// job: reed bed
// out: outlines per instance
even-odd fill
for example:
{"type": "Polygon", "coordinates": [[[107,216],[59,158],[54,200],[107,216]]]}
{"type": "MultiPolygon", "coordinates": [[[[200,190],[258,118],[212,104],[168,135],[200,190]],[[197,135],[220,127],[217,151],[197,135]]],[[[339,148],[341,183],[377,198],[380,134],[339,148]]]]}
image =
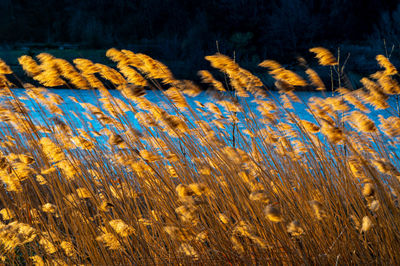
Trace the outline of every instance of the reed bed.
{"type": "Polygon", "coordinates": [[[270,93],[260,80],[224,54],[215,54],[205,58],[226,77],[220,82],[208,71],[198,71],[202,81],[208,86],[209,102],[189,104],[187,99],[202,92],[193,81],[177,80],[164,64],[146,55],[125,50],[109,49],[106,55],[117,64],[114,68],[79,58],[71,63],[42,52],[35,58],[23,55],[19,60],[26,74],[42,85],[21,84],[25,89],[25,96],[16,96],[9,80],[13,73],[4,61],[0,61],[0,91],[2,99],[0,106],[0,180],[0,253],[3,264],[61,265],[192,264],[226,265],[247,264],[400,264],[400,212],[398,198],[400,187],[399,156],[400,119],[397,104],[388,104],[400,94],[397,71],[386,56],[378,55],[377,60],[382,70],[362,79],[362,87],[356,90],[347,87],[343,65],[326,49],[319,47],[310,50],[332,74],[332,83],[327,86],[303,59],[304,75],[298,75],[273,60],[265,60],[259,65],[275,78],[279,96],[270,93]],[[75,97],[71,97],[86,110],[82,113],[66,112],[63,98],[45,89],[59,86],[99,91],[98,105],[83,102],[75,97]],[[304,86],[321,90],[327,97],[312,97],[306,102],[296,96],[295,89],[304,86]],[[314,118],[309,121],[300,118],[293,104],[302,106],[314,118]],[[148,89],[159,90],[159,101],[150,101],[145,97],[148,89]],[[376,109],[384,112],[377,122],[369,118],[376,109]],[[114,88],[122,92],[122,99],[114,97],[108,91],[114,88]],[[249,108],[249,98],[257,105],[256,110],[249,108]],[[31,116],[32,107],[42,119],[31,116]],[[23,102],[30,101],[30,111],[23,102]],[[139,126],[132,121],[133,114],[139,126]]]}

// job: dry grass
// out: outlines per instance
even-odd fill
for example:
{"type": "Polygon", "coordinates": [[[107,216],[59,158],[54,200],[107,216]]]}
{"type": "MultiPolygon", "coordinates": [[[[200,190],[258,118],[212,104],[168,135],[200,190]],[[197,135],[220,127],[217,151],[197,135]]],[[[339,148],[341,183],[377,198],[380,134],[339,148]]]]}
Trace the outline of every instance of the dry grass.
{"type": "MultiPolygon", "coordinates": [[[[260,80],[226,56],[219,54],[206,57],[211,65],[226,74],[226,83],[218,81],[207,71],[200,72],[203,81],[209,85],[213,101],[195,106],[188,104],[186,96],[197,96],[201,90],[193,83],[185,80],[177,80],[165,65],[145,55],[123,50],[110,49],[106,55],[116,63],[118,70],[83,59],[74,59],[74,65],[47,54],[40,54],[36,60],[26,56],[19,59],[27,74],[46,87],[61,86],[100,90],[99,106],[80,102],[87,112],[76,117],[84,123],[84,128],[78,128],[65,110],[62,98],[38,87],[23,83],[28,99],[43,119],[34,119],[13,91],[7,77],[13,73],[1,60],[0,73],[2,101],[0,108],[1,127],[0,190],[0,251],[2,260],[9,264],[27,263],[59,265],[84,264],[104,265],[127,264],[370,264],[399,264],[400,228],[398,152],[400,121],[396,108],[388,104],[389,97],[400,94],[397,69],[383,56],[376,57],[384,70],[361,80],[363,88],[353,91],[334,84],[335,96],[311,99],[303,103],[292,91],[299,86],[315,86],[319,91],[332,86],[323,84],[314,70],[306,69],[310,82],[270,59],[261,63],[277,81],[276,85],[280,90],[280,99],[270,95],[260,80]],[[313,121],[300,120],[292,105],[298,101],[314,117],[313,121]],[[162,88],[159,102],[150,102],[145,96],[147,88],[162,88]],[[381,117],[379,125],[369,118],[369,110],[387,110],[388,118],[381,117]],[[110,96],[109,87],[114,87],[121,91],[125,101],[110,96]],[[250,94],[257,105],[257,111],[249,109],[247,98],[250,94]],[[133,126],[128,114],[134,114],[141,128],[133,126]],[[91,123],[99,123],[103,129],[95,131],[91,123]]],[[[336,72],[342,81],[342,66],[330,52],[322,48],[313,48],[320,63],[336,72]]]]}

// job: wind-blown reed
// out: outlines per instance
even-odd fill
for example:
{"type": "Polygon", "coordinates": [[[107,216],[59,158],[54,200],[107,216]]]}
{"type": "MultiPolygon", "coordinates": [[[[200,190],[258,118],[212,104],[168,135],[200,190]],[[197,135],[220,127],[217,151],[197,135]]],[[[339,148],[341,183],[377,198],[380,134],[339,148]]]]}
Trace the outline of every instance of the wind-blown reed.
{"type": "MultiPolygon", "coordinates": [[[[270,59],[261,63],[276,80],[281,96],[275,98],[257,77],[226,56],[219,53],[205,58],[226,76],[226,83],[219,81],[208,71],[198,71],[202,81],[209,86],[210,103],[189,104],[186,98],[198,95],[202,91],[194,82],[176,79],[165,65],[146,55],[124,50],[110,49],[106,55],[117,64],[117,69],[82,59],[74,59],[73,64],[44,53],[37,56],[38,60],[24,55],[18,60],[26,73],[44,87],[22,84],[26,91],[24,99],[15,95],[9,78],[13,71],[0,60],[0,91],[2,99],[0,106],[0,215],[0,258],[7,264],[63,265],[178,264],[365,264],[399,264],[400,229],[400,212],[398,198],[400,190],[399,154],[400,118],[396,107],[389,104],[389,98],[400,93],[397,69],[381,54],[376,58],[383,70],[361,80],[362,88],[354,90],[337,85],[331,89],[337,92],[330,97],[314,97],[304,103],[293,91],[300,86],[310,86],[324,92],[327,87],[315,71],[307,67],[304,74],[295,73],[270,59]],[[98,106],[75,99],[86,111],[73,118],[65,109],[63,98],[43,88],[56,86],[99,90],[98,106]],[[292,104],[301,105],[314,117],[310,121],[299,118],[292,104]],[[147,89],[160,89],[160,101],[152,102],[145,97],[147,89]],[[24,105],[27,99],[43,119],[35,119],[24,105]],[[378,121],[372,120],[369,116],[374,109],[387,111],[378,121]],[[114,98],[109,91],[110,87],[121,91],[123,99],[114,98]],[[249,109],[248,96],[257,104],[256,110],[249,109]],[[134,115],[141,127],[134,127],[129,115],[134,115]],[[75,119],[83,121],[83,127],[76,126],[75,119]],[[95,130],[94,123],[101,125],[101,130],[95,130]]],[[[328,50],[318,47],[311,49],[321,64],[340,72],[342,66],[328,50]]]]}

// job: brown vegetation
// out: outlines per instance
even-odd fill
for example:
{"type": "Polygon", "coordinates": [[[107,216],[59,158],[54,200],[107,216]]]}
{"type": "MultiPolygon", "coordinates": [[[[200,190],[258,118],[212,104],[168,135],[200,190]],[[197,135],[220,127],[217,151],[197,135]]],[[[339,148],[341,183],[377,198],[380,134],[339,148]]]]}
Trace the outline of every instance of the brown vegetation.
{"type": "MultiPolygon", "coordinates": [[[[307,69],[310,81],[270,60],[262,63],[276,79],[280,94],[279,99],[268,93],[260,80],[228,57],[220,54],[205,57],[211,65],[226,74],[226,82],[217,81],[207,70],[199,72],[202,80],[210,86],[210,95],[215,99],[207,103],[188,104],[186,96],[197,96],[201,91],[192,81],[176,79],[166,66],[146,55],[124,50],[110,49],[107,53],[121,71],[83,59],[75,59],[73,64],[43,53],[36,60],[27,56],[21,57],[20,62],[27,74],[46,87],[63,85],[100,91],[99,106],[78,101],[86,111],[75,118],[84,121],[84,128],[78,128],[65,110],[61,97],[40,87],[23,83],[28,99],[42,116],[40,121],[33,118],[23,103],[14,93],[7,78],[13,71],[0,60],[0,74],[2,101],[0,108],[1,128],[0,187],[0,251],[3,262],[64,265],[81,264],[107,265],[134,264],[332,264],[400,264],[399,245],[400,211],[398,201],[400,175],[397,162],[400,131],[400,119],[397,110],[388,104],[389,97],[400,93],[396,69],[384,55],[376,57],[383,70],[362,80],[363,87],[353,91],[333,83],[337,94],[302,102],[293,91],[298,86],[312,86],[323,91],[326,87],[313,69],[307,69]],[[294,102],[301,103],[314,117],[313,121],[302,120],[293,109],[294,102]],[[376,123],[367,115],[373,109],[386,109],[390,115],[376,123]],[[145,96],[147,88],[162,88],[159,102],[151,102],[145,96]],[[112,97],[107,87],[114,87],[121,91],[124,100],[112,97]],[[257,111],[249,109],[247,98],[250,94],[257,105],[257,111]],[[134,128],[128,116],[132,112],[140,124],[140,128],[134,128]],[[94,121],[103,125],[101,130],[93,130],[94,121]]],[[[322,64],[340,74],[342,65],[330,52],[322,48],[313,49],[322,64]]]]}

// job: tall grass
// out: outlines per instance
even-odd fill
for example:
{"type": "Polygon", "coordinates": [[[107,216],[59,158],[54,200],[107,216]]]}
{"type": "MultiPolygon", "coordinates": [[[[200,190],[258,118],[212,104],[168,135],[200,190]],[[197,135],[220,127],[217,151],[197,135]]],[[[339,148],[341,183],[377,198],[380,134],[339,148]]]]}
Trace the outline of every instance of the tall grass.
{"type": "MultiPolygon", "coordinates": [[[[0,199],[2,221],[0,225],[0,252],[3,262],[9,264],[65,265],[78,264],[110,265],[131,264],[359,264],[400,264],[400,228],[398,152],[400,120],[395,106],[388,104],[389,98],[400,93],[397,70],[386,57],[379,55],[377,59],[383,70],[361,80],[363,87],[352,91],[332,79],[332,84],[326,85],[304,60],[305,75],[298,75],[270,59],[261,63],[276,80],[280,95],[269,93],[260,80],[228,57],[220,54],[205,57],[211,65],[225,74],[226,81],[218,81],[207,71],[199,71],[202,81],[209,86],[210,103],[189,104],[187,98],[200,94],[198,86],[190,81],[176,79],[166,66],[146,55],[124,50],[110,49],[106,55],[117,64],[118,70],[83,59],[75,59],[73,64],[43,53],[34,58],[22,56],[19,60],[26,73],[45,87],[62,86],[99,91],[98,106],[72,98],[87,110],[83,113],[67,112],[61,96],[30,84],[22,84],[27,96],[16,96],[9,80],[12,71],[2,60],[0,64],[1,95],[0,116],[1,120],[0,199]],[[337,92],[331,97],[315,97],[303,102],[293,91],[300,86],[311,86],[323,92],[331,89],[337,92]],[[160,90],[159,101],[152,102],[146,98],[146,89],[160,90]],[[369,111],[386,110],[378,123],[369,118],[369,111]],[[314,118],[308,122],[296,113],[299,105],[314,118]],[[124,99],[112,97],[109,88],[119,89],[124,99]],[[34,117],[25,105],[26,101],[42,118],[34,117]],[[137,127],[130,118],[133,114],[141,127],[137,127]],[[256,110],[250,107],[249,98],[257,105],[256,110]],[[96,131],[94,124],[100,125],[101,129],[96,131]]],[[[319,47],[311,49],[321,63],[334,73],[342,73],[342,65],[328,50],[319,47]]]]}

